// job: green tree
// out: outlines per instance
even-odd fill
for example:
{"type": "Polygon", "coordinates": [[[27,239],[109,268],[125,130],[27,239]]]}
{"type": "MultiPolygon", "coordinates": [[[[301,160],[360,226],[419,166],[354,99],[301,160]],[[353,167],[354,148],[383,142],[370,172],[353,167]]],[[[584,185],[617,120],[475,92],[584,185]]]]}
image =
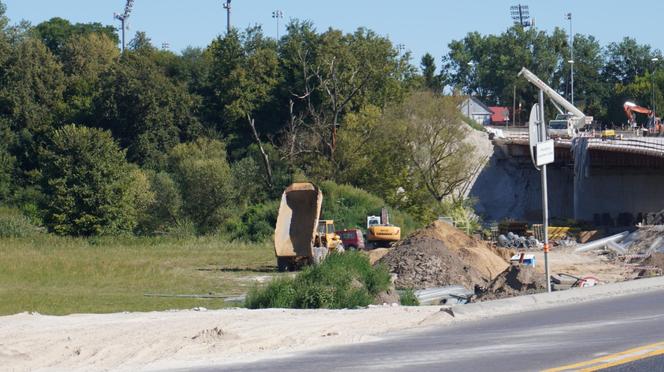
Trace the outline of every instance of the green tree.
{"type": "Polygon", "coordinates": [[[66,115],[69,121],[77,123],[93,122],[92,111],[92,99],[98,94],[100,77],[112,67],[117,62],[119,55],[119,50],[116,43],[104,34],[96,33],[76,35],[69,38],[61,49],[61,59],[63,63],[63,69],[66,75],[67,87],[64,93],[64,97],[68,105],[68,111],[66,115]]]}
{"type": "Polygon", "coordinates": [[[108,234],[131,231],[136,223],[135,193],[131,188],[133,183],[132,172],[125,158],[125,153],[118,146],[108,131],[72,125],[68,125],[53,132],[47,147],[41,158],[43,180],[45,223],[49,230],[62,235],[80,235],[84,236],[108,234]]]}
{"type": "Polygon", "coordinates": [[[99,126],[111,130],[122,146],[128,150],[128,159],[149,168],[159,168],[164,166],[167,154],[177,143],[194,139],[200,135],[202,128],[196,114],[198,103],[197,99],[189,93],[184,85],[175,83],[166,77],[160,69],[151,59],[149,54],[137,53],[129,51],[102,76],[100,92],[95,98],[93,105],[93,112],[99,126]]]}
{"type": "Polygon", "coordinates": [[[344,34],[340,31],[332,29],[318,35],[310,23],[295,21],[288,25],[288,34],[281,40],[280,51],[285,71],[284,75],[288,89],[289,111],[288,121],[282,137],[283,157],[316,179],[325,179],[337,170],[335,155],[338,139],[338,132],[346,115],[370,104],[380,107],[400,100],[407,86],[406,82],[415,72],[408,62],[409,54],[401,55],[388,39],[380,36],[369,30],[360,28],[351,34],[344,34]]]}
{"type": "Polygon", "coordinates": [[[145,210],[146,211],[139,220],[137,228],[138,232],[142,234],[148,234],[165,233],[178,224],[181,218],[182,198],[178,186],[169,173],[163,172],[148,172],[149,188],[154,197],[145,210]]]}
{"type": "Polygon", "coordinates": [[[7,59],[4,72],[0,77],[0,117],[4,117],[8,122],[12,131],[17,136],[12,152],[16,157],[20,168],[25,172],[29,172],[37,168],[37,151],[43,144],[49,131],[61,124],[61,114],[64,110],[63,94],[65,87],[65,80],[61,65],[40,40],[29,38],[20,42],[13,48],[7,59]]]}
{"type": "Polygon", "coordinates": [[[424,81],[424,86],[428,89],[434,92],[438,93],[442,93],[444,80],[442,75],[436,75],[436,70],[435,59],[431,54],[427,53],[422,57],[420,64],[424,81]]]}
{"type": "Polygon", "coordinates": [[[231,150],[241,147],[246,147],[252,140],[251,120],[253,119],[259,133],[268,129],[272,124],[275,91],[281,80],[275,41],[266,38],[259,27],[254,27],[240,33],[235,30],[223,37],[216,38],[208,49],[211,64],[208,83],[209,89],[207,118],[219,132],[228,139],[231,150]]]}
{"type": "Polygon", "coordinates": [[[105,26],[99,23],[80,23],[72,24],[67,20],[58,17],[54,17],[37,25],[34,29],[34,32],[54,54],[59,56],[64,46],[72,36],[79,36],[94,33],[104,35],[111,40],[117,45],[119,39],[113,26],[105,26]]]}
{"type": "Polygon", "coordinates": [[[226,156],[226,150],[224,144],[220,141],[205,139],[199,139],[194,142],[179,144],[172,149],[169,156],[169,167],[179,185],[183,201],[183,212],[196,226],[198,231],[202,233],[216,232],[229,216],[230,209],[234,206],[237,193],[242,191],[234,188],[231,171],[226,156]]]}
{"type": "Polygon", "coordinates": [[[634,81],[637,76],[641,76],[651,70],[652,64],[651,59],[656,56],[649,45],[644,45],[638,44],[636,40],[626,36],[620,43],[612,42],[606,48],[606,63],[604,67],[603,74],[604,78],[609,82],[613,84],[619,83],[628,84],[634,81]]]}

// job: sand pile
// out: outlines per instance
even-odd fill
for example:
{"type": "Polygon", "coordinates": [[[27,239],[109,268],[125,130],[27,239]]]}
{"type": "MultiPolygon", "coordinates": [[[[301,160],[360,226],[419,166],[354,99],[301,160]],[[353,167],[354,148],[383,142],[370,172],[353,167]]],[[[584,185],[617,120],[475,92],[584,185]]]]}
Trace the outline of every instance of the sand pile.
{"type": "Polygon", "coordinates": [[[482,290],[478,296],[478,300],[489,300],[537,293],[546,291],[546,282],[544,276],[540,273],[536,271],[534,267],[517,265],[511,265],[491,282],[488,287],[482,290]]]}
{"type": "Polygon", "coordinates": [[[436,221],[425,228],[418,230],[405,239],[395,245],[379,262],[385,264],[390,271],[397,274],[396,287],[419,289],[458,284],[472,290],[476,287],[486,287],[493,277],[505,270],[508,264],[495,250],[482,241],[470,237],[458,229],[441,221],[436,221]]]}

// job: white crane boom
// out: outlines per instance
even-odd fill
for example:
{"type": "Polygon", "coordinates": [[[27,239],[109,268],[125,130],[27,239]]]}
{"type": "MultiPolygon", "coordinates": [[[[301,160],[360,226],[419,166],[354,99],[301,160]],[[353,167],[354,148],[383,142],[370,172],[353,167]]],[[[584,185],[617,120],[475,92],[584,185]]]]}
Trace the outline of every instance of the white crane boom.
{"type": "Polygon", "coordinates": [[[558,104],[570,113],[571,117],[568,119],[575,129],[580,129],[584,127],[586,123],[586,115],[545,83],[533,73],[524,67],[523,67],[517,76],[522,76],[545,93],[553,102],[558,104]]]}

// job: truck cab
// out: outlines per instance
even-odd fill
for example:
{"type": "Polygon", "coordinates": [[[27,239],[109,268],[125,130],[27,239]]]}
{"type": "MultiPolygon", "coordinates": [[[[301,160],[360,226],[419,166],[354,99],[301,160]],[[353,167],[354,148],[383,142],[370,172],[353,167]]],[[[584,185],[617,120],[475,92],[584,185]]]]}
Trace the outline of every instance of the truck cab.
{"type": "Polygon", "coordinates": [[[554,120],[549,121],[548,130],[548,134],[550,138],[574,138],[575,131],[569,120],[567,115],[558,114],[554,120]]]}

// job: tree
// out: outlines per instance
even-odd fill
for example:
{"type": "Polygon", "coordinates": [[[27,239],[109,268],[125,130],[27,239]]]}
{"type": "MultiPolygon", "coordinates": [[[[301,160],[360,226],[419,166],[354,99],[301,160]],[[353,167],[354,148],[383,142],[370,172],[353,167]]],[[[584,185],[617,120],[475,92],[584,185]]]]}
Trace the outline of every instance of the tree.
{"type": "Polygon", "coordinates": [[[41,158],[43,180],[42,185],[45,197],[44,208],[45,214],[44,221],[49,230],[62,235],[100,235],[131,231],[136,223],[136,214],[134,194],[131,188],[133,180],[130,168],[125,159],[125,152],[121,150],[111,136],[110,132],[97,129],[73,125],[69,125],[54,131],[41,158]]]}
{"type": "Polygon", "coordinates": [[[289,32],[282,40],[280,48],[288,91],[289,117],[282,139],[284,157],[316,179],[326,179],[337,170],[335,155],[338,139],[338,131],[346,114],[359,110],[363,106],[371,104],[381,107],[392,102],[398,102],[404,93],[408,77],[415,72],[408,63],[408,54],[401,56],[388,39],[380,36],[369,30],[360,28],[352,34],[344,34],[337,30],[331,29],[321,34],[317,34],[310,23],[294,21],[288,27],[289,32]]]}
{"type": "Polygon", "coordinates": [[[441,202],[447,197],[453,195],[472,175],[472,171],[477,165],[473,162],[475,148],[464,141],[469,128],[463,121],[458,108],[458,102],[451,97],[437,97],[428,92],[421,92],[410,95],[396,114],[394,119],[404,121],[408,128],[410,149],[409,155],[416,174],[431,195],[436,201],[441,202]]]}
{"type": "Polygon", "coordinates": [[[61,114],[64,110],[63,94],[65,86],[65,81],[61,65],[40,40],[29,38],[22,41],[14,47],[6,62],[4,74],[0,75],[0,117],[4,117],[10,125],[11,130],[18,136],[11,152],[16,156],[20,168],[25,172],[31,172],[37,168],[37,152],[46,140],[46,136],[49,131],[61,125],[61,114]]]}
{"type": "Polygon", "coordinates": [[[442,93],[443,87],[443,75],[436,75],[436,67],[434,58],[431,54],[427,53],[422,57],[420,65],[422,70],[422,74],[424,79],[424,84],[425,88],[437,93],[442,93]]]}
{"type": "Polygon", "coordinates": [[[144,31],[137,31],[133,39],[129,42],[128,49],[137,52],[146,52],[148,53],[157,51],[156,49],[152,44],[151,40],[144,31]]]}
{"type": "Polygon", "coordinates": [[[112,66],[101,78],[100,92],[95,98],[93,105],[94,114],[100,127],[111,130],[122,146],[128,150],[128,160],[150,168],[160,168],[164,166],[168,152],[179,143],[197,138],[202,130],[196,114],[198,103],[195,97],[189,94],[185,86],[173,82],[164,75],[151,59],[149,54],[130,52],[125,53],[119,63],[112,66]]]}
{"type": "Polygon", "coordinates": [[[100,35],[104,35],[116,45],[119,41],[115,28],[112,26],[104,26],[99,23],[80,23],[72,24],[67,20],[58,17],[54,17],[47,21],[40,23],[34,28],[34,32],[43,42],[54,54],[59,56],[64,46],[71,37],[91,34],[95,33],[100,35]]]}
{"type": "Polygon", "coordinates": [[[236,198],[236,193],[242,191],[234,189],[231,174],[231,170],[226,157],[226,150],[224,144],[220,141],[205,139],[199,139],[194,142],[179,144],[172,149],[169,156],[169,168],[180,187],[183,203],[183,212],[196,226],[198,231],[202,233],[216,232],[229,215],[229,210],[233,205],[236,198]]]}
{"type": "Polygon", "coordinates": [[[656,56],[649,45],[639,45],[636,40],[626,36],[620,43],[612,42],[606,48],[606,65],[604,66],[603,75],[606,80],[613,84],[619,83],[628,84],[634,81],[637,76],[641,76],[651,69],[651,59],[656,56]]]}
{"type": "Polygon", "coordinates": [[[103,34],[97,33],[90,34],[78,35],[73,36],[66,41],[60,52],[67,83],[67,87],[64,93],[64,98],[68,105],[67,117],[70,122],[78,123],[93,122],[92,111],[92,99],[98,94],[100,77],[109,70],[119,59],[119,50],[116,43],[103,34]]]}

